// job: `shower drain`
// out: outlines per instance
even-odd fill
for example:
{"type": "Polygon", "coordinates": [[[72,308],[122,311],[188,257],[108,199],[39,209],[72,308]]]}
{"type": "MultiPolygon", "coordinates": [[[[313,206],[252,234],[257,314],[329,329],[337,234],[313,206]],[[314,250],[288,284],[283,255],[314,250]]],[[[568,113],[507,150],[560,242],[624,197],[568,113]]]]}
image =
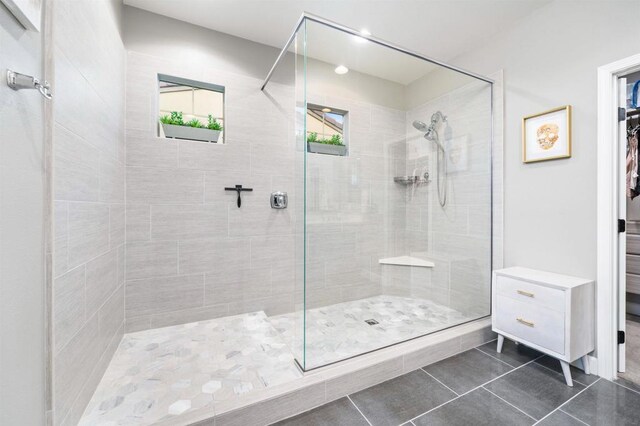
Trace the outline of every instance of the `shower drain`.
{"type": "Polygon", "coordinates": [[[380,323],[374,319],[369,319],[364,321],[369,325],[375,325],[380,323]]]}

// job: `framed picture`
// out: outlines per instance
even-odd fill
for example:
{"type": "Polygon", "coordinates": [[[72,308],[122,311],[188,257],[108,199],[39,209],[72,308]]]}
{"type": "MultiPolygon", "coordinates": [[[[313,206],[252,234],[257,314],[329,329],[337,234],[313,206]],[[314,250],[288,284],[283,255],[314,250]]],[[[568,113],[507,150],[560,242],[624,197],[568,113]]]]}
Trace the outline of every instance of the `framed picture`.
{"type": "Polygon", "coordinates": [[[558,159],[571,157],[571,106],[567,105],[537,114],[528,116],[523,118],[522,127],[522,148],[523,162],[527,163],[558,159]]]}
{"type": "Polygon", "coordinates": [[[26,29],[40,32],[41,20],[41,16],[42,0],[0,0],[7,8],[26,29]]]}

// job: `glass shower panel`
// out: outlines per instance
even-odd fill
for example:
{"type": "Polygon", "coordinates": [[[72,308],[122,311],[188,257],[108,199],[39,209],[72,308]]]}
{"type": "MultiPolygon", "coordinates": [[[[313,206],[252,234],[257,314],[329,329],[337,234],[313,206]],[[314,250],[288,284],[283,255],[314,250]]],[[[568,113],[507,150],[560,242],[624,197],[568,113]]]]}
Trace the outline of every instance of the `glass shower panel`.
{"type": "Polygon", "coordinates": [[[491,314],[490,310],[491,232],[491,84],[476,78],[315,20],[306,19],[303,28],[305,34],[304,53],[304,66],[296,67],[296,155],[296,182],[302,185],[303,234],[297,252],[303,258],[304,292],[302,357],[296,356],[303,369],[309,370],[491,314]]]}
{"type": "Polygon", "coordinates": [[[292,309],[281,315],[271,316],[270,321],[284,340],[302,369],[304,369],[304,334],[305,294],[304,290],[305,276],[304,248],[305,234],[304,209],[305,191],[305,83],[305,23],[303,22],[292,36],[282,59],[275,68],[268,84],[263,89],[266,100],[272,104],[282,119],[286,121],[288,135],[286,143],[290,151],[281,154],[279,172],[270,177],[273,191],[286,191],[288,199],[287,207],[278,214],[287,216],[292,223],[293,235],[280,235],[273,247],[274,253],[282,253],[281,260],[272,273],[272,279],[279,292],[291,291],[292,309]],[[293,257],[293,265],[287,261],[293,257]]]}

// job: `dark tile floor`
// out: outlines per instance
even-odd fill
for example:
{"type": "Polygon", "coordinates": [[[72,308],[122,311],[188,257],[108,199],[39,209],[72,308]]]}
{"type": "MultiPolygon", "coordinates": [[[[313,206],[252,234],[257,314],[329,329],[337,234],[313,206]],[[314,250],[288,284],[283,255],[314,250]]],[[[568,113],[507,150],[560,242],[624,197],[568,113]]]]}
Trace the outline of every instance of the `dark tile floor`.
{"type": "Polygon", "coordinates": [[[621,381],[617,384],[585,373],[572,366],[574,387],[567,387],[558,362],[531,349],[505,340],[503,352],[498,355],[494,341],[358,392],[281,422],[276,425],[299,426],[399,426],[434,426],[528,425],[553,426],[640,425],[640,387],[621,381]]]}

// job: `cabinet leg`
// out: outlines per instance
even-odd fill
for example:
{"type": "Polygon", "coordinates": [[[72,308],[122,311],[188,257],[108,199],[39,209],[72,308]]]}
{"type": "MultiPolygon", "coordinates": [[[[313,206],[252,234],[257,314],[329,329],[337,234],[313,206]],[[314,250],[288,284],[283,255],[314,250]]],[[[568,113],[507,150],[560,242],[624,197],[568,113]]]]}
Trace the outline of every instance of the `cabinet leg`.
{"type": "Polygon", "coordinates": [[[590,373],[590,369],[588,357],[587,355],[586,355],[581,358],[581,359],[582,364],[585,374],[589,375],[590,373]]]}
{"type": "Polygon", "coordinates": [[[499,353],[503,352],[502,351],[504,340],[504,336],[500,335],[498,335],[497,344],[497,352],[499,353]]]}
{"type": "Polygon", "coordinates": [[[573,382],[572,380],[570,368],[570,364],[568,362],[560,360],[561,365],[562,369],[565,379],[567,385],[571,387],[573,386],[573,382]]]}

